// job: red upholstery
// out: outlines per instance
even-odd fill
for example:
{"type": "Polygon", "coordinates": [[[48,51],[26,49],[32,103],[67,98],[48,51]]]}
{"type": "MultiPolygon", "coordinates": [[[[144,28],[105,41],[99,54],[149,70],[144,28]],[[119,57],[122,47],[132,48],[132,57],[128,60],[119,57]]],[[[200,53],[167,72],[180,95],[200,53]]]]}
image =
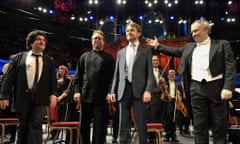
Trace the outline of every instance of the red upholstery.
{"type": "MultiPolygon", "coordinates": [[[[61,129],[69,130],[70,134],[70,143],[72,143],[72,138],[73,140],[72,133],[73,129],[76,129],[77,133],[77,144],[79,144],[80,128],[80,121],[58,121],[58,108],[56,107],[49,107],[48,110],[48,125],[50,129],[50,132],[49,130],[47,138],[45,142],[46,144],[47,142],[47,140],[49,136],[54,129],[57,130],[63,130],[61,129]]],[[[53,143],[55,142],[55,138],[53,138],[53,143]]]]}
{"type": "Polygon", "coordinates": [[[18,123],[19,120],[16,118],[0,118],[0,122],[3,123],[18,123]]]}
{"type": "Polygon", "coordinates": [[[154,132],[156,135],[156,139],[155,140],[156,144],[162,144],[161,133],[161,132],[163,129],[163,124],[161,123],[148,123],[146,124],[147,128],[147,131],[150,132],[154,132]]]}
{"type": "Polygon", "coordinates": [[[76,121],[61,121],[57,122],[53,122],[52,124],[53,128],[54,126],[59,127],[57,126],[64,127],[64,126],[71,127],[78,127],[80,124],[80,122],[76,121]]]}
{"type": "Polygon", "coordinates": [[[163,129],[163,124],[161,123],[147,123],[147,129],[163,129]]]}
{"type": "Polygon", "coordinates": [[[51,122],[56,121],[58,121],[58,108],[56,107],[49,107],[48,112],[48,117],[51,122]]]}

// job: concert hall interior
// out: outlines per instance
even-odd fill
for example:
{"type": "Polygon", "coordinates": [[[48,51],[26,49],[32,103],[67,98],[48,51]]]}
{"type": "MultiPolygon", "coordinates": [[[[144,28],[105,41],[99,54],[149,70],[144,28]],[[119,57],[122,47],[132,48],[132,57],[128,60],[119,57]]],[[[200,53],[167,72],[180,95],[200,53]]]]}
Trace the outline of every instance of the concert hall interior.
{"type": "MultiPolygon", "coordinates": [[[[116,60],[116,52],[128,44],[124,36],[126,23],[132,21],[136,22],[142,26],[142,31],[141,42],[145,44],[145,39],[157,37],[160,43],[175,47],[184,46],[187,42],[194,41],[191,37],[190,27],[192,22],[197,19],[206,19],[212,24],[211,38],[216,39],[224,39],[230,42],[237,64],[237,77],[236,86],[240,88],[240,0],[1,0],[0,5],[0,72],[2,71],[2,66],[8,62],[10,55],[26,50],[25,36],[32,30],[37,29],[45,31],[47,35],[47,44],[46,51],[54,60],[56,64],[56,68],[62,64],[66,65],[70,74],[74,74],[78,58],[85,52],[91,50],[91,35],[94,29],[101,29],[105,34],[105,51],[111,54],[116,60]]],[[[178,69],[181,59],[174,57],[170,64],[169,68],[178,69]]],[[[163,68],[168,61],[169,57],[160,53],[160,64],[163,68]]],[[[180,140],[184,141],[181,137],[180,140]]]]}
{"type": "Polygon", "coordinates": [[[190,25],[195,19],[208,19],[213,25],[211,36],[216,39],[226,39],[230,41],[237,60],[239,61],[240,26],[238,26],[240,19],[240,4],[239,0],[194,0],[190,1],[176,0],[133,0],[129,1],[125,0],[49,0],[2,0],[0,4],[0,14],[1,18],[0,29],[0,38],[1,42],[0,47],[0,59],[8,59],[10,54],[24,50],[25,44],[24,38],[29,31],[35,29],[40,29],[46,31],[48,36],[48,44],[47,52],[60,64],[64,63],[69,65],[71,70],[75,68],[77,59],[82,53],[89,50],[90,46],[89,38],[93,29],[100,28],[105,32],[106,42],[106,47],[111,47],[111,52],[115,55],[117,47],[115,46],[124,35],[124,26],[127,21],[132,20],[142,25],[143,29],[142,36],[143,39],[156,36],[160,39],[176,39],[185,37],[191,40],[190,25]]]}

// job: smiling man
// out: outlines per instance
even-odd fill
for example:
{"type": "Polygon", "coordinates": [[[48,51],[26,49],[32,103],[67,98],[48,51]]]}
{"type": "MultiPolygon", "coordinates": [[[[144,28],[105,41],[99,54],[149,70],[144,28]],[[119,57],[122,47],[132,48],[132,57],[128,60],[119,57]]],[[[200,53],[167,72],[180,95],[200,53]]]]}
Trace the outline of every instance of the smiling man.
{"type": "Polygon", "coordinates": [[[107,98],[109,100],[107,101],[116,102],[117,99],[119,103],[119,123],[120,121],[119,130],[119,140],[120,144],[126,144],[130,143],[130,136],[129,131],[131,126],[131,122],[130,113],[131,107],[133,107],[134,114],[137,126],[139,137],[139,144],[147,144],[146,118],[146,104],[150,102],[151,98],[151,94],[153,87],[153,79],[152,58],[152,54],[151,49],[147,48],[140,44],[139,38],[141,35],[142,30],[139,24],[133,22],[126,25],[125,34],[126,32],[126,38],[129,43],[126,47],[120,50],[117,55],[117,60],[113,80],[111,91],[107,98]]]}
{"type": "Polygon", "coordinates": [[[104,33],[100,30],[95,30],[92,35],[91,39],[92,45],[92,51],[86,52],[82,54],[78,61],[73,81],[74,91],[74,99],[76,102],[81,104],[81,128],[82,142],[85,144],[90,144],[90,125],[93,119],[94,126],[93,130],[94,132],[92,140],[94,144],[103,144],[105,140],[107,121],[108,111],[107,107],[106,98],[111,82],[114,70],[114,66],[115,62],[112,56],[103,50],[105,42],[104,37],[104,33]]]}
{"type": "Polygon", "coordinates": [[[181,63],[178,71],[183,77],[184,86],[186,94],[188,101],[188,105],[192,107],[195,138],[195,144],[209,144],[209,137],[208,130],[212,128],[213,136],[213,140],[215,144],[227,144],[227,129],[228,125],[227,120],[227,100],[232,97],[232,91],[234,90],[236,78],[236,68],[234,56],[229,42],[225,40],[215,40],[210,38],[209,33],[210,35],[211,26],[208,21],[204,20],[195,20],[191,25],[191,30],[192,36],[195,42],[188,43],[186,46],[179,48],[174,48],[168,47],[164,45],[159,44],[157,39],[149,40],[149,44],[155,47],[155,50],[162,52],[169,55],[181,57],[181,63]]]}
{"type": "Polygon", "coordinates": [[[29,33],[26,38],[27,52],[21,52],[11,56],[9,62],[9,67],[7,71],[3,80],[1,92],[0,103],[0,108],[4,109],[9,106],[9,101],[11,98],[12,88],[14,88],[14,92],[15,96],[14,98],[16,106],[16,113],[19,120],[19,124],[17,128],[17,144],[42,144],[42,125],[44,118],[46,114],[46,108],[50,103],[51,107],[56,105],[56,75],[54,63],[52,59],[48,55],[44,53],[46,46],[46,36],[44,31],[36,30],[29,33]]]}

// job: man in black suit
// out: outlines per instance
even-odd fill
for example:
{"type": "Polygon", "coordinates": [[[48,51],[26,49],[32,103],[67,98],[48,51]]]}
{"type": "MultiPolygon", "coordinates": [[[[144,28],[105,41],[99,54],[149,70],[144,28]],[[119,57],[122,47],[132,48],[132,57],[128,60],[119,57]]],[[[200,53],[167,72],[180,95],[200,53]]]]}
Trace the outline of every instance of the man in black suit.
{"type": "MultiPolygon", "coordinates": [[[[8,108],[7,106],[5,110],[1,110],[0,113],[2,114],[0,114],[2,118],[6,117],[7,118],[12,117],[16,117],[15,108],[14,110],[15,105],[13,100],[14,96],[11,96],[13,97],[9,100],[9,104],[8,108]]],[[[10,138],[9,143],[13,143],[15,141],[16,131],[16,125],[11,125],[13,126],[8,126],[8,129],[10,134],[10,138]]],[[[2,70],[3,74],[1,75],[0,76],[0,89],[1,91],[2,84],[3,78],[4,80],[4,75],[6,72],[9,66],[9,63],[5,63],[7,64],[4,64],[2,70]]],[[[1,92],[0,94],[1,96],[1,92]]]]}
{"type": "Polygon", "coordinates": [[[81,130],[82,140],[84,144],[90,144],[90,125],[93,119],[93,133],[92,144],[103,144],[105,140],[106,131],[107,125],[108,111],[107,107],[106,98],[111,82],[114,70],[115,61],[111,55],[107,53],[103,50],[105,42],[104,37],[104,33],[100,30],[95,30],[92,35],[91,40],[92,38],[92,51],[86,52],[82,54],[78,61],[73,81],[74,93],[74,99],[77,103],[81,103],[81,130]]]}
{"type": "Polygon", "coordinates": [[[158,122],[163,123],[166,107],[166,102],[162,101],[161,99],[161,95],[162,93],[160,89],[161,80],[159,79],[163,78],[164,80],[166,79],[166,75],[164,71],[163,73],[161,67],[160,69],[159,60],[159,56],[157,55],[153,55],[152,58],[153,71],[154,77],[154,88],[151,94],[152,95],[150,104],[149,105],[149,116],[148,120],[151,122],[160,123],[158,122]]]}
{"type": "Polygon", "coordinates": [[[126,38],[129,42],[128,46],[120,50],[117,55],[117,60],[113,80],[111,91],[107,98],[108,101],[112,102],[116,102],[116,95],[119,102],[119,124],[119,134],[120,144],[127,144],[131,142],[129,132],[131,126],[131,122],[130,113],[131,107],[133,107],[135,119],[137,125],[137,129],[139,134],[139,144],[147,144],[146,116],[146,103],[150,102],[151,98],[151,94],[153,86],[153,79],[152,60],[151,62],[152,54],[151,49],[149,49],[140,44],[139,38],[141,34],[141,28],[139,24],[132,22],[133,23],[128,23],[125,30],[126,34],[126,38]]]}
{"type": "MultiPolygon", "coordinates": [[[[187,97],[189,94],[188,101],[188,106],[191,99],[191,104],[192,108],[194,124],[195,142],[197,144],[205,144],[209,143],[209,136],[208,131],[211,125],[211,127],[213,134],[214,143],[219,144],[226,144],[227,132],[228,125],[227,120],[227,100],[232,97],[232,91],[234,90],[236,78],[236,68],[234,56],[230,45],[228,41],[222,40],[214,40],[209,37],[211,26],[208,21],[204,20],[195,20],[191,25],[191,30],[192,36],[195,42],[188,43],[187,45],[181,48],[174,48],[168,47],[164,45],[159,44],[157,39],[149,40],[149,44],[155,47],[156,51],[162,52],[169,55],[181,57],[181,61],[180,66],[178,71],[183,77],[184,86],[187,97]]],[[[188,113],[190,110],[188,107],[188,113]]]]}
{"type": "Polygon", "coordinates": [[[170,139],[174,142],[178,142],[179,140],[177,139],[176,130],[177,109],[176,108],[177,91],[179,91],[179,86],[175,80],[176,74],[174,69],[170,69],[168,72],[167,87],[168,99],[166,111],[166,115],[164,121],[164,129],[166,133],[165,138],[167,138],[163,141],[170,141],[170,139]]]}
{"type": "Polygon", "coordinates": [[[46,108],[50,102],[50,106],[56,106],[56,98],[55,94],[56,90],[56,75],[54,63],[52,59],[47,55],[43,52],[46,46],[46,37],[44,32],[39,30],[31,31],[27,36],[26,40],[27,52],[21,52],[11,56],[9,62],[9,67],[5,75],[1,91],[0,104],[0,108],[4,109],[9,106],[9,101],[11,97],[12,88],[14,87],[14,91],[16,106],[16,112],[19,119],[19,124],[17,128],[17,144],[42,144],[42,123],[46,114],[46,108]]]}

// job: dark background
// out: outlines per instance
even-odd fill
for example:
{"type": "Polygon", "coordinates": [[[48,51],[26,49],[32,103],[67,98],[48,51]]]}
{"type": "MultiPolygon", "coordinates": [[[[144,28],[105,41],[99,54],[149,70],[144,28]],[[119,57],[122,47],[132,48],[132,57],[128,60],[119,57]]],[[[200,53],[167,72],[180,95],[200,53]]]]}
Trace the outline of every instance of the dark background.
{"type": "MultiPolygon", "coordinates": [[[[151,8],[147,7],[144,3],[144,0],[127,0],[127,5],[117,5],[114,0],[99,0],[99,5],[89,5],[87,0],[1,0],[0,5],[0,16],[1,20],[0,25],[0,59],[8,59],[9,55],[14,53],[25,50],[25,38],[28,32],[34,29],[40,29],[46,31],[48,41],[47,52],[56,60],[56,65],[63,64],[68,65],[70,69],[74,69],[78,58],[83,52],[91,50],[90,36],[93,30],[99,28],[105,32],[107,43],[111,43],[124,35],[124,28],[126,20],[130,19],[142,25],[143,29],[143,38],[146,38],[156,36],[160,38],[186,37],[190,37],[189,28],[191,23],[195,20],[201,18],[207,19],[214,23],[212,31],[211,37],[215,39],[225,39],[230,41],[237,60],[238,60],[238,70],[239,72],[240,38],[240,0],[233,0],[232,4],[228,6],[228,0],[205,0],[203,6],[195,5],[193,0],[179,0],[179,5],[174,5],[170,8],[165,5],[163,0],[159,0],[157,4],[151,8]],[[52,15],[38,11],[38,5],[54,11],[52,15]],[[79,22],[79,17],[89,17],[92,16],[95,18],[91,21],[83,22],[79,22]],[[225,22],[228,17],[235,17],[236,21],[232,23],[225,22]],[[179,25],[177,21],[181,19],[186,20],[185,29],[183,25],[179,25]],[[102,19],[106,24],[101,25],[97,22],[102,19]],[[157,19],[162,20],[162,24],[153,22],[157,19]],[[110,14],[114,16],[115,20],[109,19],[110,14]],[[69,18],[74,15],[76,18],[74,21],[69,18]],[[174,16],[176,19],[170,20],[169,16],[174,16]],[[139,20],[139,16],[143,16],[143,20],[139,20]],[[148,23],[150,19],[153,23],[148,23]]],[[[169,2],[174,2],[174,0],[169,0],[169,2]]]]}

